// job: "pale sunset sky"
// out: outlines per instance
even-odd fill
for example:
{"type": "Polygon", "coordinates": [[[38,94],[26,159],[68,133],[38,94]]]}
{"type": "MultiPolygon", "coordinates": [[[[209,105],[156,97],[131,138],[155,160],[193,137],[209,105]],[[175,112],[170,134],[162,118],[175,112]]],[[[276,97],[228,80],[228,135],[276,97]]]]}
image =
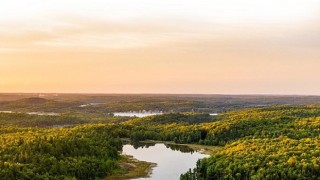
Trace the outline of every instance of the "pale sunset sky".
{"type": "Polygon", "coordinates": [[[0,92],[96,93],[180,93],[233,94],[307,94],[320,95],[320,0],[9,0],[0,2],[0,92]]]}

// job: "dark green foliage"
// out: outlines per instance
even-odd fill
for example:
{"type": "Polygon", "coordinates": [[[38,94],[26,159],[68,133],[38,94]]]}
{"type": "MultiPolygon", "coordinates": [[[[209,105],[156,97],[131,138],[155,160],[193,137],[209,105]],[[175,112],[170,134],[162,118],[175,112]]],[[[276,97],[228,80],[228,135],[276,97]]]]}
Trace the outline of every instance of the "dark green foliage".
{"type": "Polygon", "coordinates": [[[128,119],[127,117],[115,117],[108,115],[100,116],[96,116],[92,114],[74,114],[76,113],[70,114],[70,113],[55,115],[32,115],[24,113],[1,113],[0,111],[0,126],[12,126],[35,127],[54,127],[52,128],[62,127],[73,126],[81,124],[98,123],[102,123],[119,122],[124,121],[128,119]]]}
{"type": "Polygon", "coordinates": [[[141,126],[150,125],[156,125],[165,124],[176,123],[191,124],[195,124],[214,121],[215,118],[214,117],[204,113],[168,113],[170,114],[166,114],[153,116],[141,118],[138,118],[127,121],[126,123],[133,124],[136,126],[138,126],[143,125],[141,126]]]}
{"type": "Polygon", "coordinates": [[[98,177],[102,178],[113,172],[117,168],[117,162],[119,158],[118,150],[123,146],[120,140],[109,135],[109,133],[114,127],[111,125],[88,125],[73,128],[55,129],[39,129],[31,128],[27,129],[23,128],[16,129],[12,129],[8,127],[3,129],[11,133],[2,133],[0,139],[1,144],[0,157],[0,175],[1,179],[63,179],[68,178],[85,179],[94,179],[98,177]]]}
{"type": "Polygon", "coordinates": [[[31,115],[23,113],[0,113],[0,125],[11,126],[21,126],[36,127],[34,126],[43,127],[51,127],[68,126],[78,124],[83,124],[91,122],[89,120],[79,117],[67,115],[51,116],[35,115],[31,115]]]}

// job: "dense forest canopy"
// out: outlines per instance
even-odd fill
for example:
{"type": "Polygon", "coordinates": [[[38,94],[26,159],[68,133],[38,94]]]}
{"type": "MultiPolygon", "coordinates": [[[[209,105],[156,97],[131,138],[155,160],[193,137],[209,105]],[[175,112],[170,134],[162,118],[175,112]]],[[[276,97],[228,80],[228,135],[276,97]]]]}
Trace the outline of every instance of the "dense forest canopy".
{"type": "MultiPolygon", "coordinates": [[[[248,105],[248,99],[241,101],[243,104],[234,110],[234,100],[226,107],[228,111],[211,117],[208,112],[199,110],[203,108],[211,108],[216,106],[209,107],[222,99],[212,102],[208,99],[196,96],[145,96],[119,97],[115,95],[102,98],[101,104],[85,107],[79,107],[79,105],[92,102],[92,97],[80,96],[78,100],[71,95],[69,101],[65,96],[57,98],[22,97],[22,99],[8,98],[0,104],[1,111],[13,111],[9,112],[0,112],[0,176],[4,179],[89,179],[102,178],[116,173],[120,168],[119,163],[121,159],[122,139],[129,139],[133,141],[151,140],[168,141],[179,143],[199,144],[213,146],[222,146],[221,150],[204,159],[198,161],[196,168],[181,175],[181,179],[313,179],[319,178],[320,154],[320,105],[273,105],[252,107],[252,104],[248,105]],[[152,110],[168,110],[165,114],[140,118],[134,117],[114,117],[112,112],[121,111],[148,110],[149,104],[152,110]],[[59,115],[46,115],[28,114],[28,112],[55,112],[56,109],[59,115]],[[188,107],[182,111],[181,107],[188,107]],[[110,98],[109,103],[105,100],[110,98]]],[[[284,101],[287,97],[281,97],[277,101],[284,101]]],[[[260,97],[253,100],[257,105],[260,97]]],[[[309,102],[308,97],[303,102],[309,102]]]]}

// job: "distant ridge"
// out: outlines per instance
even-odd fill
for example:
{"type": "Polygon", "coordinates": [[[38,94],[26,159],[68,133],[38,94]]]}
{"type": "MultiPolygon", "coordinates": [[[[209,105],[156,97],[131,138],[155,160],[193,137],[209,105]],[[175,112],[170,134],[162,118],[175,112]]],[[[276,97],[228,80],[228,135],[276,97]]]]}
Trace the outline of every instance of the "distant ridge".
{"type": "Polygon", "coordinates": [[[44,98],[34,97],[30,97],[32,98],[26,98],[18,100],[16,101],[19,102],[34,104],[42,104],[50,101],[52,101],[44,98]]]}

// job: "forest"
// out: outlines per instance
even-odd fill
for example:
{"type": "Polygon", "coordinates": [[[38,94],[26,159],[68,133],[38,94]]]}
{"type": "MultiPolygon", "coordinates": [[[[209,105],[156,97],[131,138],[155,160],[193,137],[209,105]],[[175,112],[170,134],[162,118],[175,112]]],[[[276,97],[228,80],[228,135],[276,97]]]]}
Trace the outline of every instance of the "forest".
{"type": "MultiPolygon", "coordinates": [[[[87,96],[77,98],[71,96],[59,99],[31,98],[16,99],[12,98],[2,102],[0,106],[2,111],[13,111],[9,112],[0,112],[0,175],[2,179],[102,179],[118,172],[122,168],[118,165],[122,158],[121,152],[124,138],[135,142],[149,140],[168,142],[173,142],[179,144],[196,144],[222,147],[219,151],[212,154],[209,158],[205,158],[198,161],[195,168],[181,175],[182,180],[240,179],[317,179],[320,175],[320,107],[316,102],[304,104],[273,104],[266,106],[245,107],[249,97],[245,97],[242,108],[233,109],[234,103],[219,112],[218,116],[210,116],[208,112],[199,110],[204,100],[199,101],[197,105],[190,103],[194,97],[166,97],[155,97],[151,96],[130,98],[116,97],[104,104],[82,108],[78,106],[92,101],[95,97],[89,101],[87,96]],[[139,118],[135,117],[114,117],[111,112],[127,110],[127,105],[131,103],[130,108],[136,107],[136,110],[145,110],[141,104],[149,104],[153,98],[155,110],[166,110],[179,101],[182,106],[186,105],[194,108],[188,109],[174,108],[161,115],[151,116],[139,118]],[[46,112],[59,112],[59,116],[27,114],[32,111],[45,112],[46,107],[50,108],[46,112]],[[111,102],[115,104],[109,108],[104,108],[111,102]]],[[[281,100],[290,102],[288,96],[281,100]]],[[[104,97],[100,99],[107,99],[111,97],[104,97]]],[[[291,102],[298,102],[295,98],[291,102]]],[[[258,104],[261,99],[253,103],[258,104]]]]}
{"type": "Polygon", "coordinates": [[[2,179],[90,179],[98,177],[102,178],[112,173],[113,170],[117,168],[117,162],[119,158],[118,150],[123,146],[121,140],[108,133],[113,129],[113,125],[85,125],[71,128],[51,129],[32,128],[0,127],[0,143],[1,147],[0,154],[0,175],[2,179]]]}

